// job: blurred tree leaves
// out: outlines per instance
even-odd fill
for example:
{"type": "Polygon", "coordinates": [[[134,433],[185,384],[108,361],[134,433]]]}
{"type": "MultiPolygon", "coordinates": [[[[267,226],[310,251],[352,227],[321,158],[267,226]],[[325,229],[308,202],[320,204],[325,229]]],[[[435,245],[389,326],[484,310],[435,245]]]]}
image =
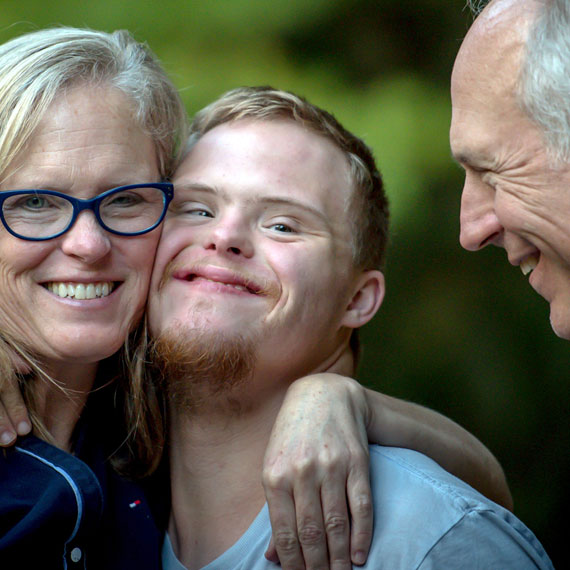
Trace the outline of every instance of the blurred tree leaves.
{"type": "Polygon", "coordinates": [[[458,243],[458,213],[462,174],[449,158],[448,133],[450,112],[449,79],[454,57],[471,20],[461,0],[216,0],[207,2],[192,0],[99,0],[87,4],[71,0],[0,0],[0,42],[33,29],[54,25],[69,25],[108,30],[127,28],[140,40],[149,42],[180,89],[191,114],[228,89],[241,85],[268,84],[295,91],[329,110],[373,148],[383,173],[393,209],[392,240],[387,269],[388,294],[380,315],[363,330],[364,359],[360,374],[363,381],[387,392],[436,408],[470,429],[490,447],[503,463],[512,487],[517,514],[534,530],[560,568],[568,563],[566,525],[562,517],[570,505],[567,483],[570,472],[570,374],[568,368],[569,343],[556,338],[549,327],[547,304],[533,292],[518,270],[509,266],[502,251],[485,250],[475,255],[462,251],[458,243]]]}

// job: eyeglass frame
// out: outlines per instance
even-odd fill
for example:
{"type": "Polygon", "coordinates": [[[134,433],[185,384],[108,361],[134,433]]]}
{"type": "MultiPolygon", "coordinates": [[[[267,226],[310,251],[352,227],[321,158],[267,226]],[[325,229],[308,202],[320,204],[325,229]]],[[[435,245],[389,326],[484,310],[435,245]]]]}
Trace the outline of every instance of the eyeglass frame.
{"type": "Polygon", "coordinates": [[[126,236],[136,236],[145,234],[153,230],[161,224],[165,217],[170,203],[174,196],[174,188],[172,183],[168,182],[146,183],[121,186],[110,189],[90,199],[81,199],[53,190],[28,189],[0,191],[0,220],[7,231],[16,238],[28,241],[46,241],[60,237],[72,228],[80,213],[85,210],[92,211],[99,225],[106,231],[115,235],[126,236]],[[18,234],[10,228],[4,217],[3,208],[4,201],[13,195],[21,195],[29,193],[42,193],[39,195],[50,195],[60,197],[72,204],[73,212],[69,224],[61,231],[49,237],[25,237],[18,234]],[[153,225],[146,229],[135,232],[122,232],[109,228],[102,219],[99,212],[99,204],[108,196],[122,191],[147,187],[155,188],[163,192],[163,211],[159,218],[153,225]]]}

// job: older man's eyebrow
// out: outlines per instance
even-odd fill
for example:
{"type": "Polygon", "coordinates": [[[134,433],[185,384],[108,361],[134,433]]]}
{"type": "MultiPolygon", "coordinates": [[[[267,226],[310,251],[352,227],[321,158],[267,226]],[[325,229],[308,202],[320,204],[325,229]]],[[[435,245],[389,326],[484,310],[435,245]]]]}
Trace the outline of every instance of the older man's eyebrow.
{"type": "Polygon", "coordinates": [[[454,162],[460,166],[470,165],[474,163],[475,159],[471,153],[464,151],[453,152],[453,148],[451,152],[451,157],[454,162]]]}
{"type": "Polygon", "coordinates": [[[462,169],[468,168],[477,171],[482,171],[490,169],[491,165],[489,160],[483,156],[465,152],[452,152],[451,155],[452,160],[462,169]]]}

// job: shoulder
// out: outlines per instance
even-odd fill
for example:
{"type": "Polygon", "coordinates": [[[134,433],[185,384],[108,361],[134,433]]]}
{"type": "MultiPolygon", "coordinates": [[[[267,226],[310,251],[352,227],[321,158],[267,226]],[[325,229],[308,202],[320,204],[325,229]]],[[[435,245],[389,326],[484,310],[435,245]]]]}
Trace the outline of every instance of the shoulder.
{"type": "Polygon", "coordinates": [[[75,557],[81,553],[88,538],[98,526],[103,507],[103,496],[97,479],[88,466],[73,456],[33,436],[21,440],[15,447],[0,454],[0,562],[15,560],[23,567],[37,560],[62,560],[63,556],[71,556],[71,551],[75,549],[75,557]]]}
{"type": "MultiPolygon", "coordinates": [[[[69,496],[74,504],[87,500],[92,500],[102,504],[102,492],[97,478],[91,469],[82,461],[76,457],[34,436],[29,436],[20,440],[13,448],[6,450],[0,455],[1,469],[0,468],[1,493],[5,496],[7,487],[17,490],[21,490],[22,496],[46,495],[50,492],[54,492],[59,496],[69,496]]],[[[2,506],[6,505],[3,500],[2,506]]]]}
{"type": "Polygon", "coordinates": [[[390,560],[394,567],[430,568],[428,561],[436,555],[440,557],[434,567],[460,568],[473,567],[460,560],[460,552],[469,561],[476,555],[481,557],[481,567],[552,568],[550,562],[542,547],[531,531],[511,513],[486,498],[465,483],[448,473],[429,458],[412,450],[371,446],[371,480],[373,493],[375,524],[371,560],[378,560],[377,556],[390,560]]]}

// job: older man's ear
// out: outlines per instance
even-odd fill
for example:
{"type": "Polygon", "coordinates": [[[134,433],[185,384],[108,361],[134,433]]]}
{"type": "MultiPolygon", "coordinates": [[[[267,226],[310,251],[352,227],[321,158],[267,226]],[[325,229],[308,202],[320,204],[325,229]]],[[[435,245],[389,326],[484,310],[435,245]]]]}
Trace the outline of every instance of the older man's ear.
{"type": "Polygon", "coordinates": [[[385,294],[385,282],[383,273],[376,270],[371,270],[362,273],[357,280],[353,289],[353,295],[346,309],[342,324],[347,327],[356,329],[362,326],[372,319],[381,305],[385,294]]]}

